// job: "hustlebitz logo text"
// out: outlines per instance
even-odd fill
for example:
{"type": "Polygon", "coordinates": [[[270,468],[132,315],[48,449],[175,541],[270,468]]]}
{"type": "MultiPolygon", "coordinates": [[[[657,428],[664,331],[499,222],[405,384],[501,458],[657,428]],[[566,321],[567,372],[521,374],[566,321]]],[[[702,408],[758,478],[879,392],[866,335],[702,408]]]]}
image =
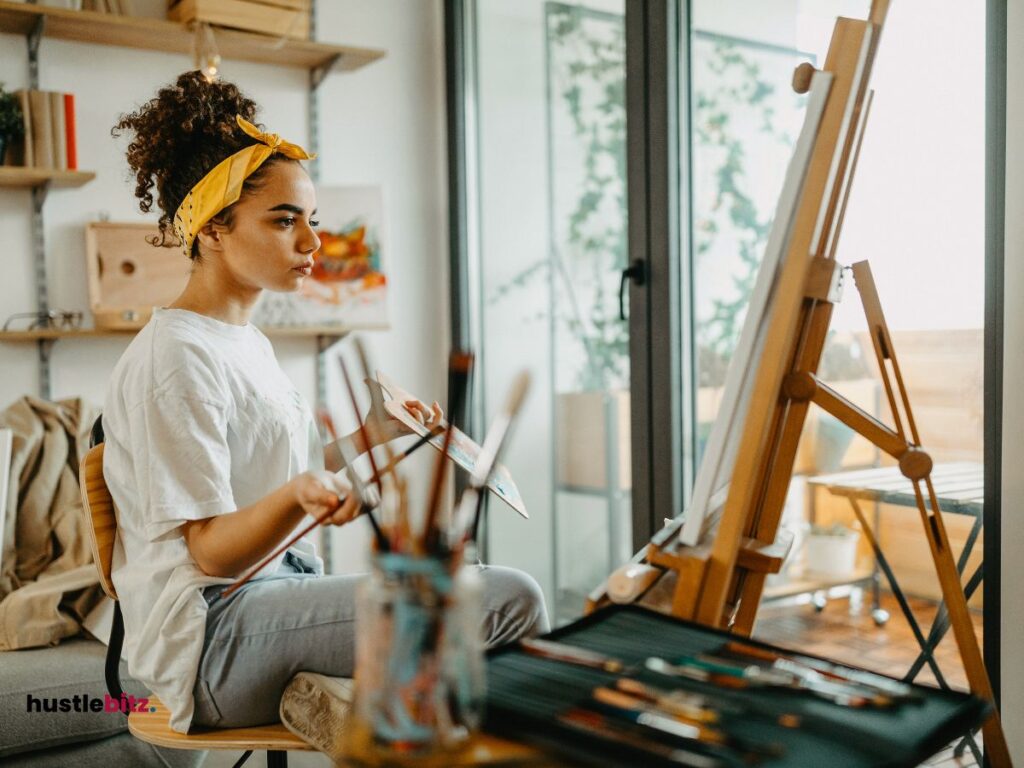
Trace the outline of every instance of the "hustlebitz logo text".
{"type": "Polygon", "coordinates": [[[71,697],[38,697],[27,694],[26,712],[54,713],[61,712],[104,712],[111,713],[120,712],[126,714],[134,712],[155,712],[157,707],[149,705],[149,699],[145,697],[140,697],[124,694],[118,699],[106,694],[102,698],[91,696],[87,694],[77,694],[71,697]]]}

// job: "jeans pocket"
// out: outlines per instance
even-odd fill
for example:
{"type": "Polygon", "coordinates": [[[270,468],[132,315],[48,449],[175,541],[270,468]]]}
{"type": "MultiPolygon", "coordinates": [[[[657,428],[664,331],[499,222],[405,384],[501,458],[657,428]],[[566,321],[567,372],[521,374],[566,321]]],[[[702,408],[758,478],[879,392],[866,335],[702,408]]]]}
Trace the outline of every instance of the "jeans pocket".
{"type": "Polygon", "coordinates": [[[209,727],[217,727],[222,720],[222,716],[206,681],[200,678],[196,683],[194,691],[195,710],[193,716],[193,724],[209,727]]]}

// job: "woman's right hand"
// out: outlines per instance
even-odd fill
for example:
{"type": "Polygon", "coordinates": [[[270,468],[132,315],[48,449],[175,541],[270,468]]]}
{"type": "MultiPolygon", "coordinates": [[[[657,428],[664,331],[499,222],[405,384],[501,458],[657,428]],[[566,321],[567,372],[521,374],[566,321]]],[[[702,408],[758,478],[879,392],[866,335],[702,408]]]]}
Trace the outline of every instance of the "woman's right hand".
{"type": "Polygon", "coordinates": [[[298,475],[290,481],[293,487],[295,502],[309,515],[323,524],[344,525],[356,517],[359,512],[359,499],[347,482],[324,470],[311,470],[298,475]]]}

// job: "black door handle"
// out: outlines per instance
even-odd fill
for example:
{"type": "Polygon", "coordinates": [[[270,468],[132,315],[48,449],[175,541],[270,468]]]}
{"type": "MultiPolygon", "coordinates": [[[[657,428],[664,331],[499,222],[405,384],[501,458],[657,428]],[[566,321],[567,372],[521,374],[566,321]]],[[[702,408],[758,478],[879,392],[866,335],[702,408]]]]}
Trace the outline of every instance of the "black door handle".
{"type": "Polygon", "coordinates": [[[620,320],[626,321],[624,301],[624,296],[627,280],[632,280],[638,285],[644,285],[646,276],[645,263],[639,259],[633,261],[628,267],[622,270],[621,274],[619,290],[619,314],[620,320]]]}

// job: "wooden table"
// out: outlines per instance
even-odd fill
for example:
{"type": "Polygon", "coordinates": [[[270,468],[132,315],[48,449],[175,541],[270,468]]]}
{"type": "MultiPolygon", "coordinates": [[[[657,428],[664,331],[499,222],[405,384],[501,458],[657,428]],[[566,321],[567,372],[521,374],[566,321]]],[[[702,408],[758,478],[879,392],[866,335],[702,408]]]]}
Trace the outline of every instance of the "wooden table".
{"type": "MultiPolygon", "coordinates": [[[[807,480],[808,485],[824,488],[834,495],[861,500],[915,507],[916,502],[910,481],[901,474],[897,466],[848,471],[813,477],[807,480]]],[[[973,462],[938,463],[934,466],[931,476],[942,512],[970,515],[980,519],[983,508],[984,494],[983,465],[973,462]]]]}

